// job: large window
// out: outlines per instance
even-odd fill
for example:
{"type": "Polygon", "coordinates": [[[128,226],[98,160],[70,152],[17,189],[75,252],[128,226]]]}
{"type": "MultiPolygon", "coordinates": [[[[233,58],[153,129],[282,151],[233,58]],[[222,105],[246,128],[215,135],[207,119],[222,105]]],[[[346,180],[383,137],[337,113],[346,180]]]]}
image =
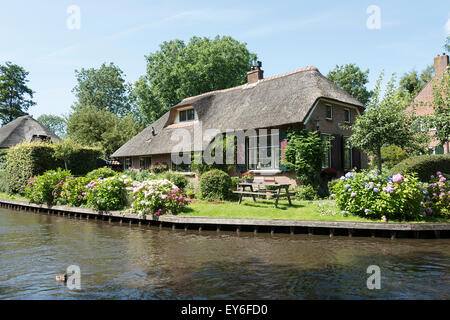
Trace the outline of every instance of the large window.
{"type": "Polygon", "coordinates": [[[140,169],[144,169],[145,170],[150,168],[151,164],[151,157],[141,157],[140,160],[140,169]]]}
{"type": "Polygon", "coordinates": [[[260,170],[279,169],[280,154],[279,149],[279,135],[272,135],[268,135],[250,136],[247,143],[248,151],[248,164],[249,169],[256,170],[260,170]]]}
{"type": "Polygon", "coordinates": [[[193,121],[195,118],[195,113],[194,109],[190,109],[186,110],[183,110],[179,112],[179,120],[180,122],[189,121],[193,121]]]}
{"type": "Polygon", "coordinates": [[[351,145],[349,141],[349,137],[343,137],[344,149],[344,169],[348,169],[352,168],[352,149],[351,145]]]}
{"type": "Polygon", "coordinates": [[[322,161],[322,168],[331,168],[332,164],[331,165],[332,153],[332,141],[333,139],[331,135],[323,134],[321,136],[323,143],[327,143],[327,147],[325,150],[322,161]]]}
{"type": "Polygon", "coordinates": [[[126,170],[132,167],[132,159],[130,158],[125,158],[124,165],[124,169],[126,170]]]}

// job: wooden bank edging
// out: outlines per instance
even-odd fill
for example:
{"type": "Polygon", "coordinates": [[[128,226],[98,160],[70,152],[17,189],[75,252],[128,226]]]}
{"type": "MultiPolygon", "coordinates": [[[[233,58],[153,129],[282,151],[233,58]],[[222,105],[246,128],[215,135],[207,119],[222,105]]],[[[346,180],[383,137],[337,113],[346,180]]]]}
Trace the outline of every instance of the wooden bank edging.
{"type": "Polygon", "coordinates": [[[328,235],[331,237],[335,235],[383,237],[389,237],[393,239],[397,237],[424,238],[450,238],[450,223],[388,223],[366,222],[326,221],[281,219],[252,219],[220,218],[193,216],[187,216],[165,215],[157,217],[150,215],[140,216],[130,213],[122,213],[117,211],[104,212],[86,208],[28,203],[29,202],[7,199],[0,199],[0,207],[15,210],[20,210],[77,217],[89,219],[91,217],[102,220],[124,222],[154,225],[161,227],[171,227],[175,229],[180,226],[186,230],[193,229],[226,230],[230,230],[238,232],[244,231],[259,232],[268,232],[272,234],[276,232],[292,234],[296,233],[328,235]]]}

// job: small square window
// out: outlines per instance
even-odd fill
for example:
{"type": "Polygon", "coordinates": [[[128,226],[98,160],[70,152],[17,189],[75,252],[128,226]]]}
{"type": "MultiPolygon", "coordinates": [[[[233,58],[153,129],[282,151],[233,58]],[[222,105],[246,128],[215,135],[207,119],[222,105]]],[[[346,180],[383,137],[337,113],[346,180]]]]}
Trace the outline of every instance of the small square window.
{"type": "Polygon", "coordinates": [[[195,114],[194,109],[189,109],[187,110],[183,110],[179,112],[179,120],[180,122],[189,121],[195,120],[195,114]]]}
{"type": "Polygon", "coordinates": [[[350,123],[351,119],[350,110],[348,109],[344,109],[344,119],[346,123],[350,123]]]}
{"type": "Polygon", "coordinates": [[[180,110],[179,116],[179,120],[180,122],[188,120],[187,119],[187,111],[185,110],[181,111],[180,110]]]}
{"type": "Polygon", "coordinates": [[[326,105],[326,119],[331,120],[333,119],[333,110],[331,105],[326,105]]]}

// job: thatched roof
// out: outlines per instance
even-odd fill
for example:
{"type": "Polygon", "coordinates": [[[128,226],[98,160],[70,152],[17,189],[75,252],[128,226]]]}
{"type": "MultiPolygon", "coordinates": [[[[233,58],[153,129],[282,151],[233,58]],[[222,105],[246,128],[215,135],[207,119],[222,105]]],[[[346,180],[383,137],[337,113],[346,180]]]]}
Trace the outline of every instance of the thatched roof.
{"type": "MultiPolygon", "coordinates": [[[[364,107],[361,103],[326,78],[314,67],[308,67],[283,74],[260,80],[254,84],[247,84],[232,88],[210,92],[185,99],[175,106],[154,123],[133,138],[115,152],[112,156],[119,157],[171,153],[174,146],[180,143],[170,139],[175,129],[167,127],[171,112],[179,107],[193,105],[204,130],[215,128],[224,133],[227,129],[246,129],[269,128],[294,123],[300,123],[304,121],[308,113],[318,99],[325,98],[345,103],[359,107],[364,107]],[[152,137],[152,127],[154,127],[156,135],[152,137]]],[[[192,133],[193,127],[182,127],[192,133]]],[[[202,150],[207,146],[208,140],[202,144],[202,150]]]]}
{"type": "Polygon", "coordinates": [[[0,148],[8,148],[16,145],[23,142],[30,142],[34,136],[43,136],[50,137],[52,141],[56,141],[60,138],[57,136],[47,128],[40,123],[28,115],[18,117],[18,118],[12,121],[0,128],[0,148]]]}

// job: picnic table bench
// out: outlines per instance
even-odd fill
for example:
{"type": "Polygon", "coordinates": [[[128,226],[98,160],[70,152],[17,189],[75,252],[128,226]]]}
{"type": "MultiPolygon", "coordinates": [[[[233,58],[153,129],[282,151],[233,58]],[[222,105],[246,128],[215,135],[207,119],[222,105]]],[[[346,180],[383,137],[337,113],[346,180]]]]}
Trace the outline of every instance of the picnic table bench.
{"type": "Polygon", "coordinates": [[[261,185],[266,188],[259,189],[261,188],[255,189],[252,187],[257,185],[253,183],[239,183],[238,186],[240,186],[241,190],[234,191],[232,192],[239,195],[239,200],[238,204],[242,203],[242,196],[247,195],[251,196],[256,203],[256,196],[262,196],[273,195],[275,198],[275,208],[277,208],[279,198],[283,197],[287,197],[290,206],[292,205],[291,201],[290,196],[296,194],[293,192],[289,192],[290,184],[279,184],[271,183],[261,185]],[[281,193],[282,189],[286,189],[284,193],[281,193]],[[267,185],[271,187],[271,189],[267,189],[267,185]],[[246,191],[247,187],[250,190],[246,191]]]}

